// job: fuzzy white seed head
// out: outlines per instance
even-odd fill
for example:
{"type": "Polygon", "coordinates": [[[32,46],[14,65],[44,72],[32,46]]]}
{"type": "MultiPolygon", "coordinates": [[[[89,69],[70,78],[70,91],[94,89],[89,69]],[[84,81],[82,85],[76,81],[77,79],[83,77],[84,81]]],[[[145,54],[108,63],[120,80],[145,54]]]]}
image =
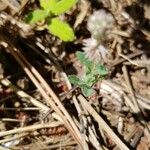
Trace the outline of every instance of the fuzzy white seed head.
{"type": "Polygon", "coordinates": [[[98,10],[100,11],[95,11],[89,18],[87,23],[87,27],[88,29],[91,33],[92,37],[96,39],[97,40],[101,40],[105,35],[107,31],[107,30],[111,29],[114,22],[114,20],[113,16],[109,13],[108,13],[104,10],[98,10]]]}
{"type": "Polygon", "coordinates": [[[108,50],[102,45],[97,43],[97,39],[96,41],[94,38],[91,38],[83,40],[83,45],[84,45],[83,49],[85,52],[87,57],[91,60],[95,62],[98,62],[105,58],[108,50]]]}

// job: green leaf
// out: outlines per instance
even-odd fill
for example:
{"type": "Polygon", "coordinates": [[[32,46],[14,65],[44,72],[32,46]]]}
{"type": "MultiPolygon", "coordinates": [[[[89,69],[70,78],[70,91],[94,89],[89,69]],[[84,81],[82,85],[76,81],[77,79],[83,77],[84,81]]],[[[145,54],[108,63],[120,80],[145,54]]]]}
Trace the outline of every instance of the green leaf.
{"type": "Polygon", "coordinates": [[[51,11],[52,11],[52,13],[56,14],[54,15],[59,15],[66,12],[76,4],[78,0],[61,0],[58,2],[57,3],[51,11]]]}
{"type": "Polygon", "coordinates": [[[29,13],[26,19],[27,24],[28,23],[31,23],[32,24],[44,19],[48,16],[48,12],[46,10],[42,10],[38,9],[39,10],[36,10],[32,12],[29,13]]]}
{"type": "Polygon", "coordinates": [[[105,66],[102,65],[98,63],[96,65],[96,69],[95,67],[97,74],[99,74],[100,76],[104,76],[108,74],[108,72],[105,66]]]}
{"type": "Polygon", "coordinates": [[[91,73],[90,74],[86,74],[84,78],[83,79],[84,84],[85,84],[90,87],[96,82],[96,80],[95,76],[91,73]]]}
{"type": "Polygon", "coordinates": [[[48,10],[48,11],[52,10],[54,6],[55,6],[58,1],[59,0],[40,0],[40,5],[44,10],[48,10]]]}
{"type": "Polygon", "coordinates": [[[80,79],[75,75],[69,75],[69,77],[68,77],[70,82],[75,85],[79,85],[80,79]]]}
{"type": "Polygon", "coordinates": [[[90,68],[92,68],[93,64],[92,61],[91,61],[87,58],[85,53],[83,52],[77,51],[76,54],[78,60],[87,67],[90,68]]]}
{"type": "Polygon", "coordinates": [[[90,96],[95,93],[95,89],[94,91],[92,88],[85,85],[80,87],[82,88],[81,89],[85,97],[86,95],[86,97],[90,96]]]}
{"type": "Polygon", "coordinates": [[[69,25],[69,24],[66,23],[61,21],[59,18],[53,18],[52,20],[51,18],[51,22],[48,24],[48,28],[51,33],[56,36],[60,38],[61,40],[66,41],[72,41],[76,38],[75,37],[73,30],[69,25]]]}

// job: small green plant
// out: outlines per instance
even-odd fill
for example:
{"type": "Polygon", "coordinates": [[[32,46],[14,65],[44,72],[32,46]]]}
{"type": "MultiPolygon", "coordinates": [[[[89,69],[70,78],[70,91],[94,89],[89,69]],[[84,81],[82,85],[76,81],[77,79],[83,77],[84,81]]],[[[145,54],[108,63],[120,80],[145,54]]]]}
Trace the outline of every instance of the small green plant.
{"type": "Polygon", "coordinates": [[[80,78],[75,75],[70,75],[69,78],[70,82],[76,86],[80,87],[84,95],[87,96],[87,97],[92,95],[95,91],[92,87],[95,83],[104,77],[108,72],[106,68],[102,65],[99,63],[95,63],[90,60],[86,56],[84,52],[79,52],[79,50],[76,54],[77,58],[85,67],[85,73],[81,80],[80,78]]]}
{"type": "Polygon", "coordinates": [[[29,13],[29,14],[26,19],[27,22],[32,24],[42,20],[45,20],[47,27],[50,32],[51,33],[56,36],[60,38],[61,40],[66,41],[73,41],[75,38],[74,32],[72,28],[70,27],[68,23],[61,21],[58,16],[66,12],[76,4],[78,0],[39,0],[41,8],[33,11],[29,13]]]}

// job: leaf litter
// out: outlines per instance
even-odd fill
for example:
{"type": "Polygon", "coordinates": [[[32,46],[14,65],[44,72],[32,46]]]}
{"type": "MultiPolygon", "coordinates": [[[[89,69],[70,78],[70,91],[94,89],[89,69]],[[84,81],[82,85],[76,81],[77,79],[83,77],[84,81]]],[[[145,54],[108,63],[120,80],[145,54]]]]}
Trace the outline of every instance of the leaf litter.
{"type": "MultiPolygon", "coordinates": [[[[61,18],[70,24],[74,29],[76,37],[73,42],[64,42],[49,33],[45,28],[40,28],[43,30],[35,30],[42,26],[45,22],[39,22],[35,25],[26,24],[24,20],[30,11],[39,8],[39,2],[25,0],[21,1],[13,0],[14,4],[8,0],[6,1],[0,1],[0,76],[0,112],[1,116],[0,125],[0,149],[61,149],[102,149],[125,150],[134,149],[141,150],[150,149],[149,117],[150,111],[150,73],[149,58],[150,54],[149,49],[150,45],[149,10],[149,5],[148,1],[134,0],[120,0],[90,1],[81,0],[77,2],[73,9],[61,16],[61,18]],[[77,51],[84,52],[89,60],[97,62],[96,66],[103,65],[108,71],[107,75],[93,83],[94,76],[88,76],[86,79],[87,84],[96,92],[92,95],[84,95],[89,89],[84,85],[83,89],[79,87],[84,83],[80,81],[85,74],[85,69],[83,63],[89,62],[86,59],[81,63],[76,55],[77,51]],[[70,83],[69,75],[75,75],[74,81],[78,86],[70,83]]],[[[92,73],[94,73],[94,68],[90,68],[92,73]]]]}

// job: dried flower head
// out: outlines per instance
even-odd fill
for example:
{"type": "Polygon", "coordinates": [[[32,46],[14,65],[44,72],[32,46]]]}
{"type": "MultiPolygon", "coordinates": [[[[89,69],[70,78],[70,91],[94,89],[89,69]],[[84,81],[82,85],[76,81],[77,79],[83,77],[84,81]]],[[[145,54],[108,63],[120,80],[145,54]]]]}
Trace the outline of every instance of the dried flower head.
{"type": "Polygon", "coordinates": [[[98,10],[100,11],[96,11],[89,17],[87,25],[88,30],[91,32],[92,37],[98,40],[98,41],[103,39],[106,34],[107,31],[112,28],[113,22],[114,24],[114,19],[112,15],[109,13],[108,13],[104,10],[98,10]]]}
{"type": "Polygon", "coordinates": [[[84,50],[86,54],[89,59],[95,62],[100,61],[105,58],[105,57],[107,53],[107,49],[103,46],[103,42],[106,38],[109,30],[111,29],[114,22],[114,20],[113,16],[109,13],[108,13],[104,10],[99,10],[101,11],[96,11],[89,17],[87,25],[88,30],[92,33],[91,34],[92,37],[83,41],[84,48],[82,49],[84,50]]]}
{"type": "Polygon", "coordinates": [[[103,46],[104,45],[98,44],[97,40],[93,38],[91,38],[83,40],[83,45],[84,45],[83,49],[85,52],[87,57],[91,60],[95,62],[99,62],[102,58],[104,59],[107,53],[107,49],[103,46]]]}

